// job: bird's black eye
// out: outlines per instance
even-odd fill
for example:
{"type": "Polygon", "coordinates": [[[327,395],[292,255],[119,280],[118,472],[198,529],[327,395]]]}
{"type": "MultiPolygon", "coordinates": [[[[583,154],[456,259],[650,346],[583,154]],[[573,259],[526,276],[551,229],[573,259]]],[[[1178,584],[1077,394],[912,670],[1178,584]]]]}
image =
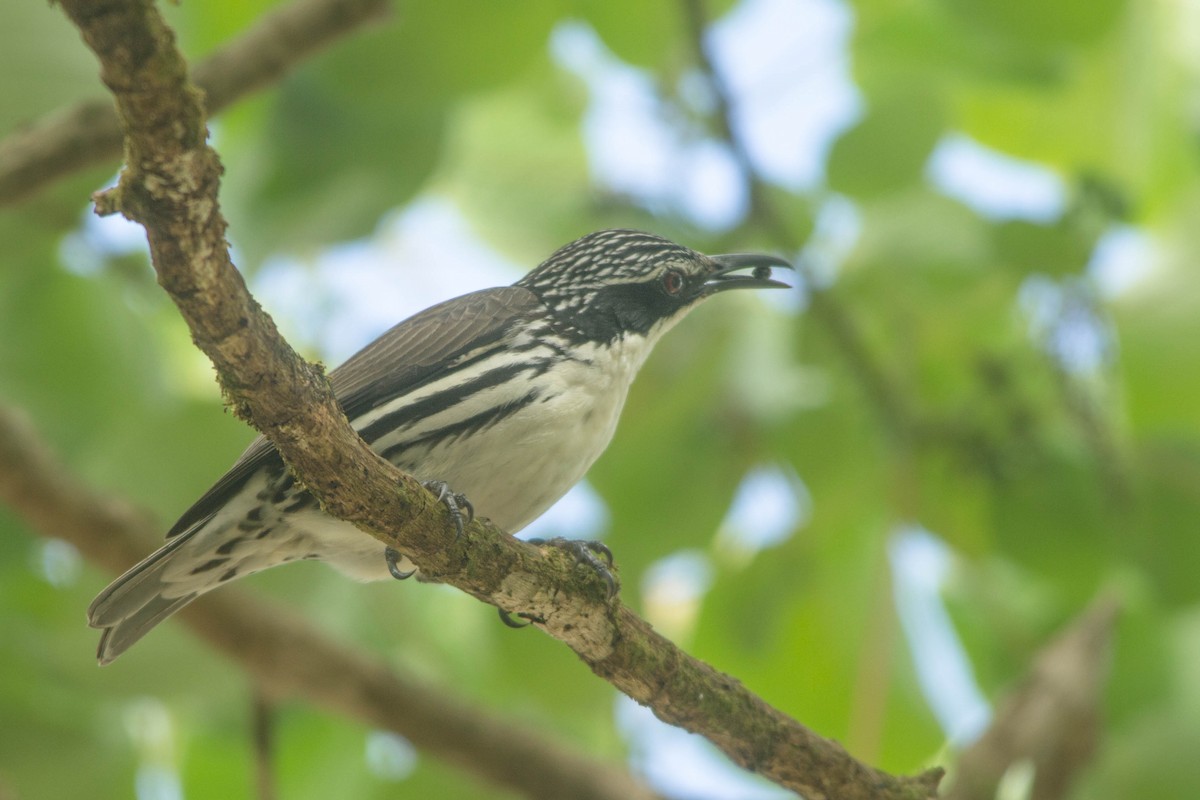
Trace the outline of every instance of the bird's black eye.
{"type": "Polygon", "coordinates": [[[671,269],[665,272],[662,277],[662,286],[664,291],[669,295],[674,296],[679,294],[682,290],[684,286],[684,276],[679,270],[671,269]]]}

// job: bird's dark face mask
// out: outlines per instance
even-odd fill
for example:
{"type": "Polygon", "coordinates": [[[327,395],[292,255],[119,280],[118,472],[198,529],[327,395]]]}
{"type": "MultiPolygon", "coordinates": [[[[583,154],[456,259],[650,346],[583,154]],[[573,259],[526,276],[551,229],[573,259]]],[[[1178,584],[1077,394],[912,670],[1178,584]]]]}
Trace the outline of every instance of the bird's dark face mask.
{"type": "Polygon", "coordinates": [[[789,262],[775,256],[752,254],[733,254],[710,257],[689,251],[687,257],[667,259],[639,279],[599,286],[572,315],[572,325],[592,341],[606,342],[629,335],[653,338],[672,327],[693,306],[717,293],[733,289],[790,288],[787,284],[772,279],[772,268],[791,268],[789,262]]]}

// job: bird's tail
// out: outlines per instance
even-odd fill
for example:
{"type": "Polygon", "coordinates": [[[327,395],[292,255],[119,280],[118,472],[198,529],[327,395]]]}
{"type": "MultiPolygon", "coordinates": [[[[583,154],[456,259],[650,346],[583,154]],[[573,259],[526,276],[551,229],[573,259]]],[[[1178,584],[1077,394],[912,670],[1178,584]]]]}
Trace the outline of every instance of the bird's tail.
{"type": "Polygon", "coordinates": [[[170,539],[168,543],[120,576],[94,599],[87,611],[89,625],[103,630],[98,648],[97,657],[101,665],[110,663],[157,625],[196,598],[218,584],[181,586],[176,582],[165,579],[164,574],[170,565],[173,557],[201,528],[195,528],[170,539]]]}

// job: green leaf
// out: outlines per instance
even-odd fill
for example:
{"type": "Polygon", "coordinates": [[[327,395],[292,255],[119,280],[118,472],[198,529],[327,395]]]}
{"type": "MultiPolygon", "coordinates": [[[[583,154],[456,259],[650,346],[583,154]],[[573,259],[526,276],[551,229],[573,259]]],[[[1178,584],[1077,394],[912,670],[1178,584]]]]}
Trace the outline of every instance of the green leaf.
{"type": "Polygon", "coordinates": [[[1045,225],[1015,220],[999,224],[995,230],[997,255],[1011,268],[1023,274],[1040,273],[1052,276],[1076,275],[1082,272],[1091,255],[1094,241],[1066,222],[1045,225]]]}
{"type": "Polygon", "coordinates": [[[20,3],[6,9],[6,24],[0,27],[0,66],[3,74],[11,77],[4,83],[4,101],[0,106],[0,135],[5,135],[63,105],[85,99],[105,101],[104,89],[98,78],[98,66],[94,57],[81,43],[77,32],[60,9],[45,3],[20,3]]]}
{"type": "Polygon", "coordinates": [[[1033,0],[942,0],[943,4],[967,23],[992,36],[1004,37],[1031,48],[1051,46],[1076,46],[1090,44],[1109,34],[1126,10],[1126,0],[1060,0],[1050,3],[1033,0]]]}
{"type": "Polygon", "coordinates": [[[893,85],[871,96],[866,117],[836,141],[830,154],[828,165],[828,184],[831,189],[858,198],[871,198],[894,192],[921,181],[929,154],[945,129],[945,117],[942,102],[937,92],[922,85],[893,85]]]}

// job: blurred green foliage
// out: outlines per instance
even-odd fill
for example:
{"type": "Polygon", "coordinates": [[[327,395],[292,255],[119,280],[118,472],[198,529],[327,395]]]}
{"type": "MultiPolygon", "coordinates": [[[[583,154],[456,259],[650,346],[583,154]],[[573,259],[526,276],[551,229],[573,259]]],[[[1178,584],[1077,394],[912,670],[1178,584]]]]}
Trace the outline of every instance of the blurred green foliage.
{"type": "MultiPolygon", "coordinates": [[[[1025,670],[1033,653],[1105,586],[1126,599],[1106,700],[1107,735],[1074,796],[1173,800],[1200,792],[1195,753],[1200,734],[1200,300],[1195,99],[1200,71],[1185,5],[1166,3],[859,0],[849,55],[865,113],[830,149],[824,186],[802,193],[769,186],[764,194],[797,241],[810,232],[813,211],[833,192],[854,203],[860,231],[828,283],[865,345],[851,358],[811,307],[794,316],[745,297],[704,309],[665,340],[636,385],[614,444],[591,475],[612,516],[607,541],[618,555],[626,598],[687,648],[866,760],[905,773],[937,760],[945,739],[918,684],[893,602],[887,547],[900,525],[923,524],[949,545],[953,568],[942,592],[983,692],[992,699],[1025,670]],[[1071,193],[1061,217],[1040,221],[989,218],[930,187],[927,164],[936,144],[953,133],[1056,171],[1071,193]],[[722,552],[715,537],[743,475],[757,464],[785,464],[808,488],[812,513],[786,542],[739,559],[722,552]],[[654,606],[640,579],[654,562],[683,549],[700,550],[714,566],[712,589],[680,618],[654,606]],[[1105,293],[1088,265],[1103,234],[1117,224],[1133,225],[1150,240],[1141,280],[1120,293],[1105,293]],[[1056,349],[1071,311],[1082,312],[1109,343],[1099,361],[1080,367],[1056,349]],[[861,377],[864,362],[880,373],[900,418],[889,418],[861,377]],[[1046,320],[1031,312],[1027,297],[1038,285],[1062,301],[1046,320]]],[[[213,122],[227,176],[221,192],[241,266],[252,275],[270,254],[306,255],[374,230],[384,212],[431,193],[454,200],[484,241],[527,266],[584,231],[623,224],[659,231],[700,249],[779,249],[784,244],[752,215],[718,234],[611,195],[591,177],[581,132],[588,91],[549,57],[547,37],[565,19],[589,23],[617,57],[646,72],[670,119],[684,119],[677,79],[697,67],[681,6],[633,1],[403,4],[393,20],[338,45],[213,122]]],[[[88,270],[66,270],[60,250],[110,167],[73,178],[0,216],[0,402],[22,407],[80,477],[144,506],[166,524],[223,470],[252,434],[225,413],[202,361],[142,258],[114,258],[88,270]]],[[[0,510],[0,796],[127,798],[138,770],[157,763],[179,774],[190,797],[244,796],[252,783],[248,688],[237,671],[168,623],[112,668],[97,670],[82,610],[109,578],[89,567],[47,569],[47,544],[0,510]]],[[[555,641],[495,625],[493,610],[434,586],[352,585],[316,566],[299,565],[249,582],[304,610],[318,623],[493,711],[527,722],[616,763],[626,748],[613,722],[613,693],[555,641]]],[[[91,58],[56,8],[20,2],[0,31],[0,134],[78,98],[103,96],[91,58]]],[[[282,797],[397,797],[397,784],[367,764],[363,727],[289,702],[279,713],[279,789],[282,797]]],[[[215,0],[166,6],[186,53],[199,58],[249,25],[270,4],[215,0]]],[[[421,757],[401,786],[414,797],[498,796],[455,771],[421,757]]],[[[421,264],[395,264],[398,282],[421,264]]]]}

